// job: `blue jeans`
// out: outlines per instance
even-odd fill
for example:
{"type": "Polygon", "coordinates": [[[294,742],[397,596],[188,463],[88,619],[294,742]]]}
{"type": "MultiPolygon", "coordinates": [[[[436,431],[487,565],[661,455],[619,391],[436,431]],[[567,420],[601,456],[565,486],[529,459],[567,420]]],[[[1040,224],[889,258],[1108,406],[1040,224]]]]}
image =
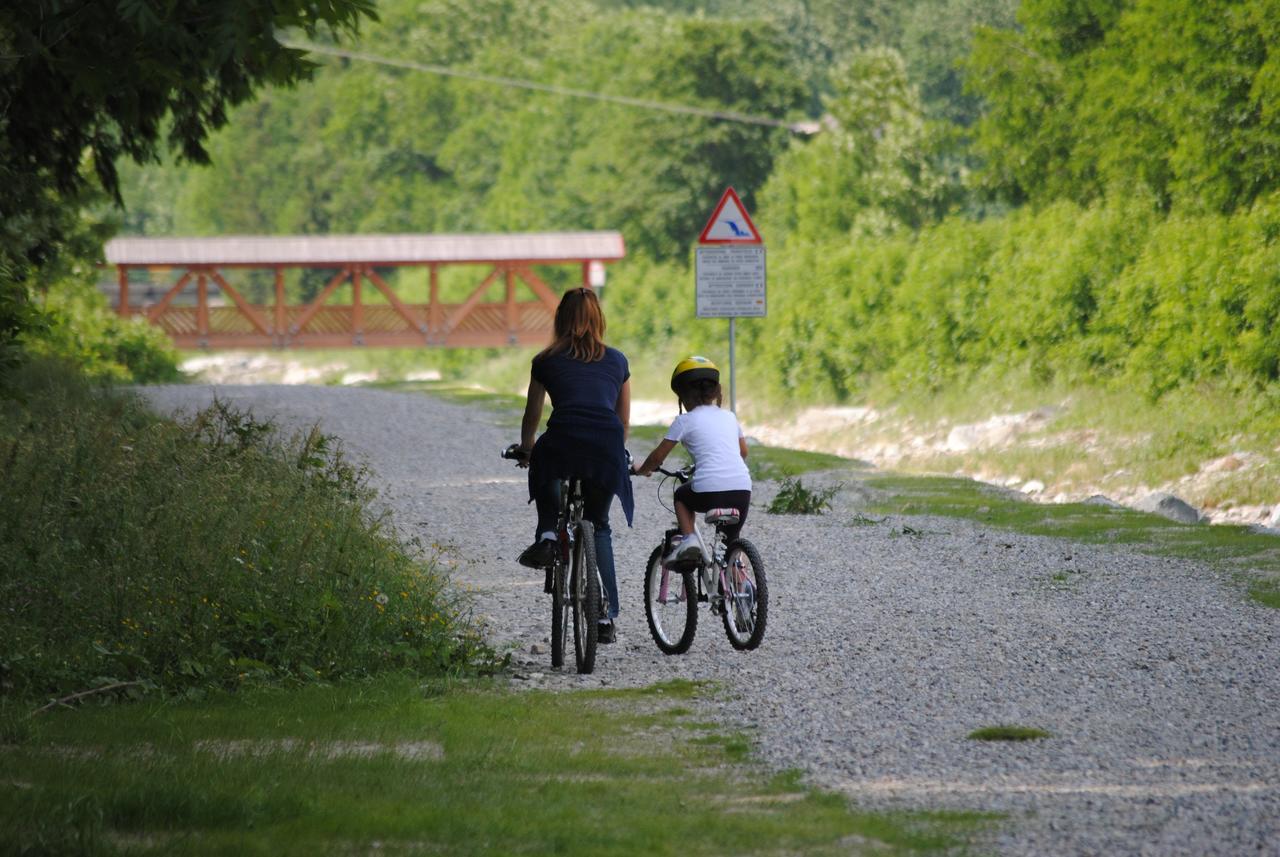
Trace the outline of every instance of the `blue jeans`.
{"type": "MultiPolygon", "coordinates": [[[[608,616],[611,620],[619,614],[619,601],[609,519],[609,510],[614,495],[591,482],[583,481],[584,518],[593,524],[596,560],[609,605],[608,616]]],[[[555,532],[560,504],[560,480],[549,480],[535,496],[538,519],[535,540],[544,532],[555,532]]]]}

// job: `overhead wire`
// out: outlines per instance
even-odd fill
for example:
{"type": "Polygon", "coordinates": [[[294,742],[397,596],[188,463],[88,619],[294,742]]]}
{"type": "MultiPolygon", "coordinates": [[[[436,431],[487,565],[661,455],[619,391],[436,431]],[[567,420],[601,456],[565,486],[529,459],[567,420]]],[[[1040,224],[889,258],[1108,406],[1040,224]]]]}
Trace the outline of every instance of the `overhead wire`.
{"type": "Polygon", "coordinates": [[[385,57],[362,52],[289,40],[281,40],[285,46],[318,54],[403,69],[469,80],[507,87],[538,91],[566,97],[580,98],[678,114],[689,115],[716,120],[782,128],[798,134],[813,134],[819,129],[819,123],[811,121],[793,122],[727,110],[718,110],[591,91],[469,71],[443,66],[385,57]]]}

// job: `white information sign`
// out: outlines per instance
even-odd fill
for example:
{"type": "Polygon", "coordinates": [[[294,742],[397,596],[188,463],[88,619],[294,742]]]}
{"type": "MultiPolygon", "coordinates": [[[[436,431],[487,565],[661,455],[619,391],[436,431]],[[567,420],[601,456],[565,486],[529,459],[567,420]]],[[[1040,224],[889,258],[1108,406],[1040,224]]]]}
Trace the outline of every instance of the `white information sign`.
{"type": "Polygon", "coordinates": [[[731,244],[730,243],[696,247],[696,316],[700,318],[741,317],[762,317],[766,315],[766,272],[765,249],[762,244],[731,244]]]}

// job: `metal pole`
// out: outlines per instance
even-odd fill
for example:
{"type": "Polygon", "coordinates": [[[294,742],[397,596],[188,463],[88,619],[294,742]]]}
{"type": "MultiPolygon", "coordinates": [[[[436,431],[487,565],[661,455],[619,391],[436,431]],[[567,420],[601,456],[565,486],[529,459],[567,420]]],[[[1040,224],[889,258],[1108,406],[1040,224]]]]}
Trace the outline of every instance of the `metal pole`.
{"type": "Polygon", "coordinates": [[[729,322],[729,357],[730,401],[730,410],[736,414],[736,382],[735,359],[736,317],[730,317],[729,322]]]}

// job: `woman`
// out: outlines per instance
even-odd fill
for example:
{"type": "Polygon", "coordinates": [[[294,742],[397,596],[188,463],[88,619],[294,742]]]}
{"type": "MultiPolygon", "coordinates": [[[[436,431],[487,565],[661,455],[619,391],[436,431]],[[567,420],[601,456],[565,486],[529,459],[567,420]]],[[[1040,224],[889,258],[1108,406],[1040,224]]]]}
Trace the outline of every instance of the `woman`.
{"type": "Polygon", "coordinates": [[[583,482],[584,516],[594,524],[597,563],[609,603],[608,617],[601,619],[598,640],[609,644],[617,638],[613,620],[618,615],[619,603],[608,515],[613,496],[619,496],[628,524],[632,522],[633,504],[625,447],[629,425],[630,392],[628,363],[623,353],[604,344],[605,320],[597,297],[589,288],[577,288],[566,293],[555,311],[553,343],[533,358],[526,407],[522,421],[520,451],[529,457],[529,495],[536,504],[538,519],[535,541],[518,558],[522,565],[538,568],[549,566],[555,554],[560,479],[578,476],[583,482]],[[547,394],[554,406],[545,432],[534,442],[547,394]]]}

